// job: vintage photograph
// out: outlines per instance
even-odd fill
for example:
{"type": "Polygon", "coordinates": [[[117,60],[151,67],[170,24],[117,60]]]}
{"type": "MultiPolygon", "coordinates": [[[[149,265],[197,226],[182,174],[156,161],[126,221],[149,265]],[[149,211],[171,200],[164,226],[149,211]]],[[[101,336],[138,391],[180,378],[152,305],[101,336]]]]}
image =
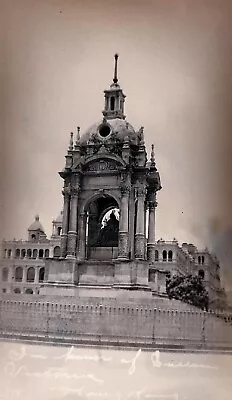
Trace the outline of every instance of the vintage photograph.
{"type": "Polygon", "coordinates": [[[127,0],[123,1],[89,0],[1,0],[1,61],[0,216],[0,400],[62,400],[150,400],[230,400],[232,389],[231,377],[232,359],[232,189],[230,174],[232,170],[231,108],[232,102],[232,2],[216,0],[127,0]]]}

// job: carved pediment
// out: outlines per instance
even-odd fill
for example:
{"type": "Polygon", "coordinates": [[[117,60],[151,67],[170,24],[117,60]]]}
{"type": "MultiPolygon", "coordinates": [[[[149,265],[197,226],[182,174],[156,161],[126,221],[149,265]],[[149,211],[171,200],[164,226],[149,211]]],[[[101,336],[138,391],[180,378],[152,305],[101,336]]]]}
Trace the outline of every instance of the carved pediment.
{"type": "Polygon", "coordinates": [[[98,160],[92,161],[85,165],[83,169],[86,171],[95,172],[103,172],[116,171],[119,169],[120,165],[119,163],[114,160],[108,159],[100,159],[98,160]]]}

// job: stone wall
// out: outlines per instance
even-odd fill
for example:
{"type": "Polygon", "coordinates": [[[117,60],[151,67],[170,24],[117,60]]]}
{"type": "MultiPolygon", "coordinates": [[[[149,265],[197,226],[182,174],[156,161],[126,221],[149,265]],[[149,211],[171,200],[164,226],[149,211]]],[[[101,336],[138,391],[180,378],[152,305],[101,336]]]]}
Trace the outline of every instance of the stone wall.
{"type": "Polygon", "coordinates": [[[21,336],[55,338],[66,341],[102,342],[111,343],[133,344],[138,343],[142,345],[172,345],[184,347],[223,348],[232,347],[232,326],[231,321],[226,323],[223,319],[218,317],[214,314],[189,309],[184,305],[182,310],[171,310],[166,307],[160,308],[153,307],[151,302],[150,306],[124,301],[117,302],[113,299],[84,299],[64,298],[55,302],[49,301],[49,296],[34,296],[30,301],[26,295],[17,300],[18,296],[0,299],[0,334],[4,336],[21,335],[21,336]]]}

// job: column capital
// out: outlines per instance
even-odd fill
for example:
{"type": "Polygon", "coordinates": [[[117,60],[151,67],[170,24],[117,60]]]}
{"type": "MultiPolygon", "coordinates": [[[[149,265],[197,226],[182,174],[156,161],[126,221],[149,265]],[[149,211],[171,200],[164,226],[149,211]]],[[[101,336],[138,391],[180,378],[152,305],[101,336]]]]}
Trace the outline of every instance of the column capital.
{"type": "Polygon", "coordinates": [[[70,188],[72,189],[70,190],[72,198],[74,196],[78,196],[80,191],[80,185],[76,185],[70,188]]]}
{"type": "Polygon", "coordinates": [[[65,197],[66,197],[70,196],[71,192],[70,187],[69,186],[65,186],[62,191],[62,195],[65,197]]]}
{"type": "Polygon", "coordinates": [[[120,186],[121,194],[122,196],[126,196],[129,195],[131,189],[131,185],[127,184],[121,184],[120,186]]]}
{"type": "Polygon", "coordinates": [[[148,201],[147,204],[148,208],[150,211],[154,211],[158,204],[156,201],[148,201]]]}
{"type": "Polygon", "coordinates": [[[145,197],[146,193],[146,187],[144,186],[137,186],[135,189],[136,193],[138,197],[145,197]]]}

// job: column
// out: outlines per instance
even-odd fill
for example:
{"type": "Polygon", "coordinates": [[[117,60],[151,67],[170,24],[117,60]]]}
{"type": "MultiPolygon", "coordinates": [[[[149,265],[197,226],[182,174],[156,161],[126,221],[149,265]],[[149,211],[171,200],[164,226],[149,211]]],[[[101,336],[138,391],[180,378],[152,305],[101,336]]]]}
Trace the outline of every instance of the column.
{"type": "Polygon", "coordinates": [[[40,268],[39,267],[35,267],[35,276],[34,283],[38,284],[39,282],[39,270],[40,268]]]}
{"type": "Polygon", "coordinates": [[[84,260],[86,257],[86,214],[83,212],[81,212],[79,218],[79,238],[78,259],[80,260],[84,260]]]}
{"type": "Polygon", "coordinates": [[[147,258],[150,262],[154,262],[155,260],[155,208],[157,204],[155,201],[150,201],[148,206],[149,208],[148,230],[148,234],[147,251],[147,258]]]}
{"type": "Polygon", "coordinates": [[[64,258],[66,257],[67,253],[67,248],[68,232],[69,220],[70,192],[69,188],[65,187],[62,193],[64,198],[63,215],[62,227],[61,242],[61,257],[64,258]]]}
{"type": "Polygon", "coordinates": [[[26,283],[27,281],[27,267],[26,266],[22,266],[23,270],[22,283],[26,283]]]}
{"type": "Polygon", "coordinates": [[[139,188],[137,192],[138,199],[137,202],[137,219],[136,223],[135,244],[135,258],[138,259],[144,260],[145,256],[145,226],[144,222],[145,204],[145,192],[146,194],[145,188],[139,188]]]}
{"type": "Polygon", "coordinates": [[[77,189],[73,189],[71,195],[70,207],[70,211],[69,216],[70,214],[69,223],[68,239],[67,246],[67,258],[75,258],[76,254],[77,234],[77,214],[78,200],[78,196],[79,190],[77,189]]]}
{"type": "Polygon", "coordinates": [[[118,259],[128,259],[128,241],[129,236],[128,227],[128,222],[129,218],[128,217],[129,209],[128,204],[129,206],[129,187],[124,187],[122,188],[121,189],[121,205],[120,210],[119,229],[119,233],[118,254],[118,259]]]}

